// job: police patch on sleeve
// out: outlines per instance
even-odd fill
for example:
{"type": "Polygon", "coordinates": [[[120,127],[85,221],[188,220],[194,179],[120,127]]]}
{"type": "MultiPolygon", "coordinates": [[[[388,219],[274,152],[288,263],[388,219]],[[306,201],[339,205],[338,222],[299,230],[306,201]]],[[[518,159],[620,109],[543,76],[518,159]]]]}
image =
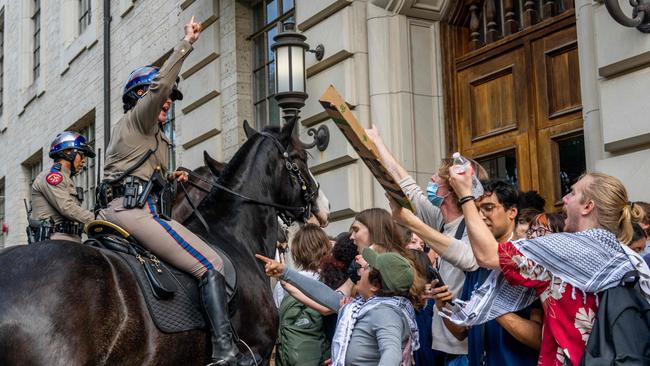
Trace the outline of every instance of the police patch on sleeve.
{"type": "Polygon", "coordinates": [[[51,172],[46,176],[46,180],[48,184],[55,186],[62,182],[63,178],[62,174],[58,172],[51,172]]]}

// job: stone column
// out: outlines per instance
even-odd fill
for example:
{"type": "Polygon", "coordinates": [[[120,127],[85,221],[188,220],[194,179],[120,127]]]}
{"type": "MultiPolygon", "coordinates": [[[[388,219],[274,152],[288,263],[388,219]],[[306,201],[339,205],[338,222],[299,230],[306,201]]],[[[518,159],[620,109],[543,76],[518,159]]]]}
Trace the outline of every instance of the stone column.
{"type": "Polygon", "coordinates": [[[592,0],[576,0],[575,4],[576,14],[576,22],[578,45],[581,91],[582,109],[584,128],[585,149],[586,167],[587,171],[593,171],[597,161],[603,159],[605,154],[604,149],[600,102],[594,32],[594,17],[592,4],[592,0]]]}

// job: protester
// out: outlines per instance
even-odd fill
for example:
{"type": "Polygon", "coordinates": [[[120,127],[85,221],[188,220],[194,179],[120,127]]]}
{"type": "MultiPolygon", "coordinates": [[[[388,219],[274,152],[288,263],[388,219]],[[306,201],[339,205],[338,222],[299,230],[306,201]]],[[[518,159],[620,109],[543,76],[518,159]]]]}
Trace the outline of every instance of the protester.
{"type": "Polygon", "coordinates": [[[536,209],[528,207],[529,208],[520,209],[518,215],[517,220],[517,224],[515,232],[515,238],[519,239],[526,237],[526,232],[530,226],[531,222],[535,217],[543,212],[536,209]]]}
{"type": "Polygon", "coordinates": [[[376,365],[393,366],[402,364],[410,365],[412,361],[412,351],[419,348],[418,332],[414,317],[414,312],[409,291],[413,283],[414,271],[408,260],[396,253],[379,254],[368,247],[363,249],[358,274],[360,278],[356,286],[359,296],[347,304],[341,305],[343,295],[312,279],[301,275],[290,269],[285,269],[281,263],[259,255],[255,256],[264,262],[267,275],[277,277],[293,285],[312,299],[333,311],[340,313],[332,346],[332,366],[351,365],[376,365]]]}
{"type": "Polygon", "coordinates": [[[644,252],[646,247],[646,242],[648,239],[646,233],[638,223],[633,223],[633,235],[629,245],[630,249],[640,254],[644,252]]]}
{"type": "MultiPolygon", "coordinates": [[[[378,152],[389,174],[399,184],[418,216],[424,224],[417,229],[411,228],[438,255],[437,270],[456,297],[461,294],[465,276],[463,271],[472,271],[478,268],[470,247],[462,213],[456,193],[452,190],[448,183],[448,169],[453,163],[453,159],[443,159],[441,166],[432,177],[425,194],[415,181],[397,161],[385,145],[379,134],[378,130],[374,126],[365,132],[375,144],[378,152]],[[428,237],[423,236],[423,232],[430,228],[441,231],[433,233],[428,237]]],[[[458,340],[446,327],[438,313],[434,311],[432,321],[432,342],[431,346],[434,350],[434,366],[441,366],[453,364],[460,366],[466,364],[467,342],[458,340]]],[[[479,172],[478,177],[485,180],[488,174],[480,165],[472,161],[473,168],[479,172]]]]}
{"type": "MultiPolygon", "coordinates": [[[[291,296],[282,294],[280,297],[278,338],[276,348],[276,366],[320,366],[329,358],[330,344],[325,332],[323,316],[314,310],[306,306],[291,296]]],[[[294,262],[299,274],[319,281],[319,274],[320,260],[329,254],[330,250],[329,238],[319,226],[314,224],[306,224],[297,231],[292,242],[292,253],[294,262]]],[[[285,292],[279,284],[280,291],[285,292]]]]}
{"type": "MultiPolygon", "coordinates": [[[[499,242],[491,235],[476,206],[468,201],[462,205],[468,228],[472,249],[480,266],[497,270],[492,273],[481,288],[474,292],[469,302],[449,311],[448,315],[455,323],[470,326],[481,324],[505,313],[517,311],[529,305],[539,296],[544,304],[544,324],[539,362],[541,366],[570,363],[576,366],[580,363],[594,320],[598,305],[596,293],[617,285],[625,273],[636,268],[641,274],[640,286],[646,298],[650,299],[650,270],[639,256],[621,243],[628,244],[632,237],[632,223],[637,222],[642,218],[642,210],[628,202],[626,190],[619,180],[606,174],[590,173],[583,176],[563,199],[566,214],[565,229],[568,233],[560,233],[529,240],[499,242]]],[[[459,175],[450,168],[450,183],[462,197],[471,195],[471,174],[459,175]]]]}
{"type": "Polygon", "coordinates": [[[322,282],[332,289],[336,289],[343,285],[349,278],[348,269],[358,253],[356,246],[350,237],[350,232],[343,232],[336,236],[334,245],[330,253],[321,260],[320,269],[320,278],[322,282]]]}
{"type": "Polygon", "coordinates": [[[380,208],[372,208],[361,211],[355,216],[355,220],[351,226],[351,237],[358,249],[359,253],[362,253],[364,248],[373,244],[383,247],[386,252],[394,252],[407,259],[415,270],[415,274],[412,287],[410,291],[416,308],[423,306],[425,301],[420,298],[424,294],[425,285],[426,269],[419,266],[415,259],[416,253],[407,249],[403,242],[403,237],[402,233],[388,211],[380,208]]]}
{"type": "Polygon", "coordinates": [[[643,253],[650,256],[650,203],[645,202],[641,201],[634,202],[635,206],[639,206],[643,210],[645,215],[643,220],[638,223],[645,232],[647,238],[646,245],[645,249],[643,253]]]}
{"type": "Polygon", "coordinates": [[[531,221],[536,215],[543,213],[544,210],[545,200],[537,191],[528,191],[524,192],[519,192],[517,205],[518,211],[517,225],[515,233],[516,238],[524,238],[531,221]]]}
{"type": "MultiPolygon", "coordinates": [[[[448,319],[444,320],[446,327],[459,339],[469,339],[468,354],[469,365],[507,366],[536,365],[541,341],[543,312],[538,301],[516,312],[504,314],[497,318],[479,326],[468,328],[451,323],[448,319]]],[[[502,180],[482,181],[485,193],[476,201],[481,217],[489,228],[493,237],[499,241],[513,240],[515,235],[518,195],[514,187],[502,180]]],[[[492,271],[488,269],[480,268],[475,271],[467,272],[461,296],[462,301],[468,299],[472,292],[479,288],[492,271]]],[[[444,284],[432,290],[438,309],[442,309],[445,303],[455,298],[444,284]]],[[[420,221],[408,211],[395,209],[395,214],[409,226],[420,221]]]]}
{"type": "Polygon", "coordinates": [[[537,237],[545,236],[550,233],[564,232],[564,223],[566,219],[566,215],[563,213],[541,213],[533,218],[528,229],[525,234],[525,239],[533,239],[537,237]]]}

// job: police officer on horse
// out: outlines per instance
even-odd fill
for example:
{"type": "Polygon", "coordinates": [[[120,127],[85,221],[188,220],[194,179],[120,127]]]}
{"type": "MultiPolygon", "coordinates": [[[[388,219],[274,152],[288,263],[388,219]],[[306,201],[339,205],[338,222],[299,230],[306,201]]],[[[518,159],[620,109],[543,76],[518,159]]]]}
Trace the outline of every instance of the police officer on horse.
{"type": "Polygon", "coordinates": [[[174,266],[200,279],[200,293],[204,309],[210,322],[212,333],[212,365],[252,365],[255,361],[247,354],[240,353],[235,343],[227,309],[226,281],[223,275],[223,261],[215,250],[177,221],[171,219],[170,207],[174,195],[169,193],[169,186],[173,181],[183,182],[188,180],[187,172],[177,170],[167,175],[168,155],[170,143],[163,131],[163,126],[167,122],[166,115],[174,100],[182,100],[182,94],[177,87],[177,79],[183,62],[192,49],[192,45],[199,37],[201,26],[192,19],[185,27],[185,37],[176,46],[161,68],[147,66],[137,68],[131,72],[123,93],[124,115],[114,128],[107,151],[104,178],[98,193],[98,202],[102,208],[98,216],[124,228],[147,249],[174,266]]]}
{"type": "Polygon", "coordinates": [[[85,137],[75,132],[65,131],[57,135],[50,147],[49,155],[54,161],[53,165],[42,172],[36,177],[32,185],[31,194],[31,213],[29,218],[30,224],[28,230],[30,241],[57,240],[67,240],[80,243],[84,225],[95,219],[93,212],[81,207],[83,199],[82,191],[75,186],[72,177],[80,172],[84,166],[86,157],[94,158],[95,154],[91,147],[87,145],[85,137]]]}

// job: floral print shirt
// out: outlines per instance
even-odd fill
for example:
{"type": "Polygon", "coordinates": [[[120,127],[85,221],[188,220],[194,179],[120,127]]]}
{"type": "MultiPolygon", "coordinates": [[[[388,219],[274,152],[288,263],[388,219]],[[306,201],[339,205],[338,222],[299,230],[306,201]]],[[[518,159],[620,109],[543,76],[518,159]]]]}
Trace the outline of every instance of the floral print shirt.
{"type": "Polygon", "coordinates": [[[561,280],[548,271],[527,258],[510,242],[499,244],[498,251],[501,270],[510,284],[534,288],[541,299],[544,311],[544,316],[541,347],[538,365],[545,366],[565,365],[569,359],[572,365],[579,365],[594,322],[598,306],[598,300],[596,295],[592,293],[586,293],[561,280]]]}

